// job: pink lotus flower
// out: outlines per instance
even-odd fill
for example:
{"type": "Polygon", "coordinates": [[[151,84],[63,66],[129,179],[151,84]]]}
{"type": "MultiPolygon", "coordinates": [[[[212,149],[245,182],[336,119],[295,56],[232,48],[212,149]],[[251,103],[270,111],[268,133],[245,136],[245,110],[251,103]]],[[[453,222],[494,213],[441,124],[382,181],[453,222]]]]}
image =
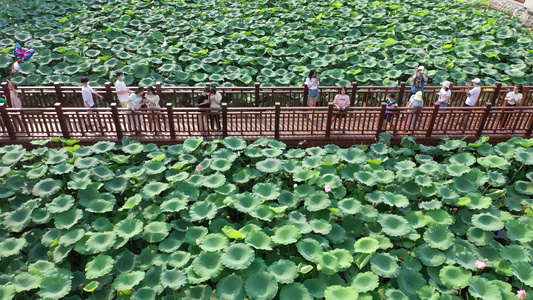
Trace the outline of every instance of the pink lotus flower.
{"type": "Polygon", "coordinates": [[[475,263],[476,267],[477,267],[482,270],[486,267],[486,263],[482,261],[478,260],[477,259],[475,263]]]}
{"type": "Polygon", "coordinates": [[[326,185],[324,189],[326,193],[327,192],[331,192],[332,190],[331,186],[327,185],[326,185]]]}
{"type": "Polygon", "coordinates": [[[204,168],[200,165],[198,165],[197,169],[200,171],[202,171],[204,168]]]}
{"type": "Polygon", "coordinates": [[[142,207],[140,206],[137,207],[139,208],[137,209],[142,210],[142,207]]]}
{"type": "Polygon", "coordinates": [[[525,299],[526,297],[526,291],[524,290],[519,290],[517,293],[517,297],[520,299],[525,299]]]}

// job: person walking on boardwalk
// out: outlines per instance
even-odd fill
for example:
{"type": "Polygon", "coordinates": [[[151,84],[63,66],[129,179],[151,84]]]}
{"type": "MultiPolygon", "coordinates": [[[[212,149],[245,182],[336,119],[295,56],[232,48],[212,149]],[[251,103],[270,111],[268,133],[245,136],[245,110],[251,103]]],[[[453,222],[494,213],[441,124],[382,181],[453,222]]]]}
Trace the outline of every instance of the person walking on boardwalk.
{"type": "Polygon", "coordinates": [[[118,71],[117,73],[116,71],[117,80],[115,84],[115,87],[118,99],[122,107],[127,108],[129,100],[129,96],[131,93],[130,89],[126,87],[126,85],[124,81],[125,76],[124,72],[120,71],[118,71]]]}
{"type": "MultiPolygon", "coordinates": [[[[464,106],[469,107],[474,107],[477,105],[479,97],[480,97],[481,89],[480,85],[481,81],[478,77],[472,80],[472,82],[474,87],[472,89],[468,89],[468,88],[470,84],[468,81],[466,84],[467,88],[465,91],[467,98],[464,104],[464,106]]],[[[470,111],[464,111],[465,114],[462,122],[459,122],[460,125],[463,125],[468,124],[469,115],[470,111]]]]}
{"type": "MultiPolygon", "coordinates": [[[[522,84],[517,84],[519,85],[514,86],[513,91],[512,91],[508,93],[507,94],[505,98],[505,105],[508,106],[518,106],[522,104],[523,95],[522,94],[522,88],[523,88],[522,84]]],[[[504,110],[502,114],[502,119],[500,123],[500,128],[505,128],[508,124],[509,116],[513,114],[514,109],[504,109],[504,110]]]]}
{"type": "Polygon", "coordinates": [[[104,97],[100,95],[89,85],[90,81],[89,76],[85,76],[81,78],[81,83],[83,84],[82,91],[82,96],[85,107],[90,108],[96,107],[95,106],[94,99],[93,95],[95,95],[101,99],[104,97]]]}
{"type": "Polygon", "coordinates": [[[428,78],[425,73],[425,69],[424,66],[419,66],[415,72],[415,75],[412,76],[410,80],[412,83],[412,85],[408,98],[406,98],[410,100],[412,96],[418,92],[424,92],[424,88],[426,83],[428,82],[428,78]]]}
{"type": "MultiPolygon", "coordinates": [[[[319,96],[319,85],[320,79],[317,75],[317,71],[315,69],[311,69],[313,70],[310,70],[309,74],[305,81],[304,85],[307,86],[308,90],[309,106],[314,108],[317,104],[317,100],[319,96]]],[[[309,116],[310,119],[312,119],[312,112],[309,116]]]]}

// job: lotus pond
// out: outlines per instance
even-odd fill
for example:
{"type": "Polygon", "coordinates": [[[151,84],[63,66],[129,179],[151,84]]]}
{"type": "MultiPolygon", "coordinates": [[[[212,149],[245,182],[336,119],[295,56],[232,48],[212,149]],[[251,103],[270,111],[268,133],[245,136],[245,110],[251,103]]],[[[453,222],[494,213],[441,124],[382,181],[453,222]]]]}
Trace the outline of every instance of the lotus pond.
{"type": "Polygon", "coordinates": [[[460,140],[445,140],[437,147],[416,144],[412,138],[404,139],[401,146],[389,147],[387,134],[376,144],[343,149],[330,145],[321,148],[289,149],[281,142],[264,138],[250,144],[233,137],[208,142],[192,138],[180,145],[160,147],[124,139],[122,147],[108,141],[81,147],[75,141],[45,140],[63,148],[40,147],[31,151],[18,146],[1,147],[0,225],[0,299],[15,299],[332,299],[516,299],[517,290],[525,290],[530,300],[533,283],[532,246],[533,140],[517,138],[492,146],[485,137],[471,144],[460,140]]]}
{"type": "Polygon", "coordinates": [[[15,77],[15,83],[26,85],[49,85],[55,82],[80,85],[80,76],[89,75],[94,85],[101,85],[110,80],[114,82],[114,71],[121,69],[132,75],[126,78],[126,84],[152,85],[156,82],[175,85],[204,85],[207,81],[217,85],[251,86],[256,82],[266,85],[301,85],[309,69],[316,68],[324,85],[349,85],[356,80],[361,85],[393,85],[408,78],[419,64],[426,65],[431,82],[438,85],[446,79],[463,86],[467,79],[479,77],[485,86],[500,81],[508,85],[533,81],[533,37],[520,20],[511,20],[508,15],[488,9],[488,2],[457,0],[318,1],[302,0],[181,1],[147,0],[42,0],[22,1],[4,0],[0,5],[0,77],[8,76],[13,59],[13,46],[17,40],[26,48],[35,48],[38,52],[29,63],[22,64],[22,76],[15,77]]]}

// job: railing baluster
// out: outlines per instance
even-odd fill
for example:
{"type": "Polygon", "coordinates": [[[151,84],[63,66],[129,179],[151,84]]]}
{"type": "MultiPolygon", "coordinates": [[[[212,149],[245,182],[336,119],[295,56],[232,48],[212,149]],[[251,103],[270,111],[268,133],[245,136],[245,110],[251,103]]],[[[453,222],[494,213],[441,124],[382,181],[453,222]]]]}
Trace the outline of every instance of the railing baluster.
{"type": "Polygon", "coordinates": [[[172,103],[168,103],[166,104],[167,112],[167,116],[169,124],[169,128],[171,137],[171,140],[175,140],[176,138],[176,132],[175,128],[174,119],[173,108],[172,103]]]}
{"type": "Polygon", "coordinates": [[[477,139],[478,138],[481,136],[481,135],[488,117],[491,110],[492,104],[489,102],[487,102],[485,108],[483,115],[475,135],[477,139]]]}
{"type": "Polygon", "coordinates": [[[228,135],[228,116],[227,112],[228,106],[227,108],[227,103],[222,103],[221,108],[222,106],[222,134],[223,138],[227,137],[228,135]]]}
{"type": "MultiPolygon", "coordinates": [[[[55,82],[54,85],[55,90],[56,94],[57,100],[61,105],[65,105],[65,103],[62,90],[61,84],[59,82],[55,82]]],[[[55,104],[54,105],[55,107],[55,104]]]]}
{"type": "Polygon", "coordinates": [[[382,130],[387,105],[386,103],[382,103],[378,121],[378,127],[376,131],[376,136],[375,134],[376,139],[379,139],[379,134],[384,131],[382,130]]]}

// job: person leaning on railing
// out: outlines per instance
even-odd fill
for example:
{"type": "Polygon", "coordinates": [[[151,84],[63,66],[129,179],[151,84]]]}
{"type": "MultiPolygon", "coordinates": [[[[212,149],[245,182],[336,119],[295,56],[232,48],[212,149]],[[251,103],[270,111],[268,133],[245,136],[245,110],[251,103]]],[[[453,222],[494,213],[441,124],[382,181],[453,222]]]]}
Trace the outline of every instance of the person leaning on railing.
{"type": "Polygon", "coordinates": [[[333,103],[334,107],[334,112],[332,122],[332,128],[335,128],[335,122],[337,117],[340,118],[345,118],[347,113],[346,111],[349,106],[350,102],[350,97],[348,96],[346,92],[346,88],[343,86],[339,88],[339,94],[335,96],[333,103]]]}
{"type": "Polygon", "coordinates": [[[387,98],[386,100],[387,108],[386,112],[388,112],[384,115],[384,119],[388,122],[385,123],[384,121],[384,126],[386,126],[386,123],[391,123],[394,113],[396,113],[398,108],[398,104],[396,100],[396,96],[394,93],[390,93],[387,98]]]}
{"type": "Polygon", "coordinates": [[[14,108],[22,108],[22,103],[19,97],[17,89],[17,85],[12,82],[8,79],[7,81],[8,83],[8,88],[10,92],[11,107],[14,108]]]}
{"type": "Polygon", "coordinates": [[[444,83],[443,81],[442,87],[438,94],[438,99],[435,103],[435,104],[440,106],[441,107],[448,107],[449,105],[449,101],[451,97],[450,83],[449,81],[445,81],[444,83]]]}
{"type": "MultiPolygon", "coordinates": [[[[523,97],[522,92],[522,88],[523,88],[522,84],[517,84],[519,85],[514,86],[514,90],[506,94],[505,101],[506,101],[505,105],[508,106],[516,106],[521,105],[523,97]]],[[[502,119],[500,123],[500,128],[502,128],[506,127],[508,122],[509,116],[514,110],[515,109],[504,109],[502,115],[502,119]]]]}

